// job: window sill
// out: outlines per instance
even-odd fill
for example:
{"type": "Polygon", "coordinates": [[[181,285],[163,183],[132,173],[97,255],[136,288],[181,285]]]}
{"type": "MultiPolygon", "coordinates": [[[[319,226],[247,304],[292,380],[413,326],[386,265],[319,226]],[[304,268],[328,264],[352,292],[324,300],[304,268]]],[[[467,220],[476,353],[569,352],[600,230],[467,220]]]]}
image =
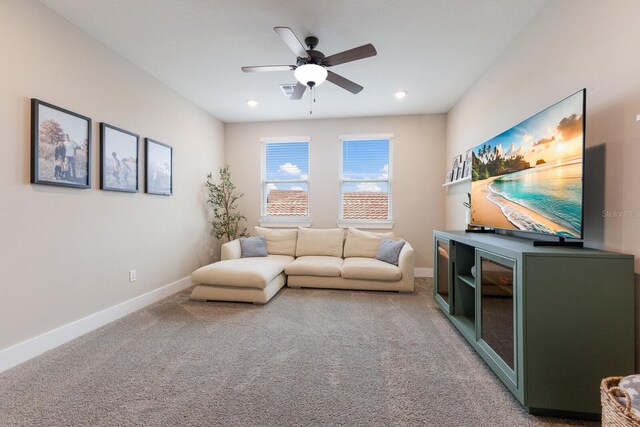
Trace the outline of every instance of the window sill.
{"type": "Polygon", "coordinates": [[[340,228],[349,228],[351,227],[361,229],[392,229],[394,225],[393,221],[343,221],[337,221],[337,226],[340,228]]]}
{"type": "Polygon", "coordinates": [[[267,228],[288,228],[307,227],[311,227],[311,219],[309,218],[261,218],[259,222],[259,226],[267,228]]]}

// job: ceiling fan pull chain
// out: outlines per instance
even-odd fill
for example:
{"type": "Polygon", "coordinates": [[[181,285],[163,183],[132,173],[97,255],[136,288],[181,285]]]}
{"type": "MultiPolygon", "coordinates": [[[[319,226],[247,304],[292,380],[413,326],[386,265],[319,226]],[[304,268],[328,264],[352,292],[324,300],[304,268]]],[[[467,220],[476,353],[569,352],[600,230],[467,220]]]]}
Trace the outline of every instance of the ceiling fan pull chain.
{"type": "Polygon", "coordinates": [[[312,87],[311,85],[309,97],[310,101],[310,115],[312,115],[312,108],[313,104],[312,101],[314,89],[313,85],[312,87]]]}

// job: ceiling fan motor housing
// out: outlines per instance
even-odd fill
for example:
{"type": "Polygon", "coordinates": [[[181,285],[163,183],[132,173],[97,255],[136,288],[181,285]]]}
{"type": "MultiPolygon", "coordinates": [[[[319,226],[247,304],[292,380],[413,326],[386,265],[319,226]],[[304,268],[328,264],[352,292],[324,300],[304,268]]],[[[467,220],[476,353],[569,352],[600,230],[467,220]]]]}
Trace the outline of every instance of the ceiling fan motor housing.
{"type": "Polygon", "coordinates": [[[300,66],[306,64],[311,64],[322,65],[322,61],[324,60],[325,56],[322,52],[315,50],[307,50],[308,55],[309,54],[310,58],[298,58],[297,61],[297,65],[300,66]]]}

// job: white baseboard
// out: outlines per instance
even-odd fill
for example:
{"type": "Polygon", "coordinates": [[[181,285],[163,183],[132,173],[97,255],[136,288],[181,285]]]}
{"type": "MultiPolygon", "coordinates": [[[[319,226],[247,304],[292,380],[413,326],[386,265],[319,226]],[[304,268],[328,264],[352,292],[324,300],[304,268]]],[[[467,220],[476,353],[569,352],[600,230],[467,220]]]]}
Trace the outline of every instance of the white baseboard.
{"type": "Polygon", "coordinates": [[[192,285],[190,276],[184,278],[134,298],[72,322],[0,351],[0,372],[4,371],[85,334],[167,297],[192,285]]]}
{"type": "Polygon", "coordinates": [[[433,276],[433,268],[415,268],[414,271],[414,277],[425,277],[432,278],[433,276]]]}

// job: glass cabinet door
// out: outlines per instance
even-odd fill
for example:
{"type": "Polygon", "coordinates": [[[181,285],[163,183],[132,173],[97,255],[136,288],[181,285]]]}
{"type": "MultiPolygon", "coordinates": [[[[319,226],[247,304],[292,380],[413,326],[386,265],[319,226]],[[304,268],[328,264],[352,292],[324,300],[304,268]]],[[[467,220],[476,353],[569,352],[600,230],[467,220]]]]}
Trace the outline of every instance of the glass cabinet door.
{"type": "Polygon", "coordinates": [[[479,309],[477,313],[477,328],[480,344],[496,357],[492,357],[502,369],[515,383],[516,361],[516,343],[514,283],[515,279],[515,261],[510,259],[501,257],[484,251],[478,250],[476,254],[476,264],[478,268],[480,290],[477,294],[477,305],[479,309]]]}
{"type": "Polygon", "coordinates": [[[436,238],[435,241],[435,275],[434,292],[436,299],[439,303],[446,311],[450,311],[450,246],[449,241],[436,238]]]}

